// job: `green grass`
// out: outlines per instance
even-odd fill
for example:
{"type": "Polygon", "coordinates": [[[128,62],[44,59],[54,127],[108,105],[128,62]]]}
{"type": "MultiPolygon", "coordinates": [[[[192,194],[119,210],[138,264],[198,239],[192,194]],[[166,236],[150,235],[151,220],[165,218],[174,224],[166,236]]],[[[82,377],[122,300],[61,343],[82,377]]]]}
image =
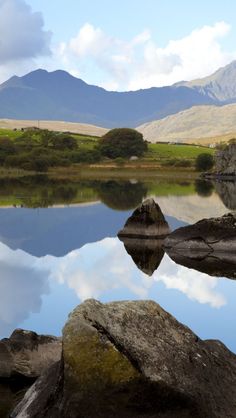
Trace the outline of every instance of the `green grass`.
{"type": "Polygon", "coordinates": [[[169,182],[164,180],[157,182],[159,181],[147,183],[149,192],[149,194],[157,196],[166,196],[170,195],[175,196],[183,196],[190,195],[195,193],[195,187],[193,182],[182,182],[176,183],[174,178],[173,180],[169,182]]]}
{"type": "Polygon", "coordinates": [[[159,161],[177,158],[178,159],[184,159],[195,160],[199,154],[206,153],[214,155],[214,149],[210,148],[192,145],[181,145],[167,144],[163,144],[148,144],[148,150],[145,156],[145,159],[150,160],[155,160],[159,161]]]}
{"type": "Polygon", "coordinates": [[[23,132],[18,130],[19,131],[12,131],[14,130],[0,128],[0,138],[1,136],[5,137],[9,137],[8,138],[13,140],[17,138],[22,135],[23,132]]]}

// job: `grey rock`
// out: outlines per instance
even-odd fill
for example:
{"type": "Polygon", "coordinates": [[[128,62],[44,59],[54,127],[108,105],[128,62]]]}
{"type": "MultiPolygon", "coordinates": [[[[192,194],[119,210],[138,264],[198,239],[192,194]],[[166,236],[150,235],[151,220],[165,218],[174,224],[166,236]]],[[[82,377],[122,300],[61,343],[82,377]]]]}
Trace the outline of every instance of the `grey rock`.
{"type": "Polygon", "coordinates": [[[231,175],[236,176],[236,143],[232,143],[224,149],[223,150],[219,150],[216,154],[215,161],[215,168],[216,174],[221,175],[231,175]]]}
{"type": "Polygon", "coordinates": [[[213,252],[235,253],[236,249],[236,215],[230,213],[218,218],[204,219],[192,225],[180,228],[171,233],[164,241],[164,247],[175,251],[202,252],[209,254],[213,252]]]}
{"type": "Polygon", "coordinates": [[[20,329],[16,329],[9,338],[2,339],[0,342],[0,378],[10,378],[16,376],[22,376],[31,378],[35,378],[41,375],[50,365],[59,360],[61,356],[62,344],[61,339],[56,337],[50,336],[39,335],[34,332],[20,329]]]}
{"type": "Polygon", "coordinates": [[[11,418],[96,418],[175,418],[222,418],[236,418],[236,356],[218,341],[202,341],[188,328],[180,323],[153,301],[130,301],[102,304],[94,300],[88,300],[76,308],[71,314],[63,332],[63,354],[61,363],[50,370],[38,380],[12,414],[11,418]]]}
{"type": "Polygon", "coordinates": [[[158,238],[166,235],[170,232],[168,224],[165,219],[158,204],[151,197],[142,203],[133,213],[128,219],[125,224],[124,227],[118,234],[119,237],[124,237],[149,238],[158,238]]]}

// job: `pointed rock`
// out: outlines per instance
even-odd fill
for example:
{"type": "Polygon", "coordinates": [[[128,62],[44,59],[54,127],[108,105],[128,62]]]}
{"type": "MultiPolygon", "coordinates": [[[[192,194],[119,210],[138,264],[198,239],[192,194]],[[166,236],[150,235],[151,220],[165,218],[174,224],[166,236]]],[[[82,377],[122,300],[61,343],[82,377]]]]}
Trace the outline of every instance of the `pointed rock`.
{"type": "Polygon", "coordinates": [[[159,206],[151,197],[142,203],[133,213],[127,220],[123,229],[119,231],[118,236],[121,237],[152,238],[155,238],[167,235],[170,232],[168,224],[165,219],[159,206]]]}

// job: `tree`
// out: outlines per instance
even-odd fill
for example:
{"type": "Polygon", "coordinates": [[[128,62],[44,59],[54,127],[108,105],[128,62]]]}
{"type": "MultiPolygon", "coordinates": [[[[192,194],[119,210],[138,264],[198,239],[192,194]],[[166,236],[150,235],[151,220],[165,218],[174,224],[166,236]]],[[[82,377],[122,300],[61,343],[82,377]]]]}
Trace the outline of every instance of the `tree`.
{"type": "Polygon", "coordinates": [[[53,148],[57,150],[63,150],[61,151],[68,150],[73,150],[77,149],[77,142],[75,138],[68,134],[59,134],[51,138],[52,148],[53,148]]]}
{"type": "Polygon", "coordinates": [[[203,153],[201,154],[199,154],[196,160],[196,162],[195,166],[197,171],[207,171],[209,170],[213,167],[214,163],[214,159],[212,155],[211,154],[203,153]]]}
{"type": "Polygon", "coordinates": [[[111,130],[102,137],[99,141],[98,145],[98,149],[102,155],[114,159],[120,157],[124,158],[128,158],[132,156],[142,156],[147,149],[147,144],[144,140],[142,134],[137,131],[133,129],[127,128],[117,128],[111,130]]]}

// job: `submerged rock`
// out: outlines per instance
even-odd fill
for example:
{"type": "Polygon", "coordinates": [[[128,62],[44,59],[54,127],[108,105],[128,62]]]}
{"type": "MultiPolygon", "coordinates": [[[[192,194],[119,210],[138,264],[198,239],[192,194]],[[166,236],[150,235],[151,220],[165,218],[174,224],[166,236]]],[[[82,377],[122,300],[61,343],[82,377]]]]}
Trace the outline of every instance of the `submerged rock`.
{"type": "Polygon", "coordinates": [[[126,222],[124,227],[118,234],[119,237],[125,237],[148,238],[156,238],[167,235],[170,232],[168,224],[165,219],[160,208],[153,198],[151,198],[144,201],[133,213],[126,222]]]}
{"type": "Polygon", "coordinates": [[[11,337],[0,340],[0,378],[8,378],[20,376],[31,378],[35,378],[39,376],[52,364],[60,359],[61,355],[62,344],[61,339],[51,336],[38,335],[35,332],[18,329],[12,333],[11,337]]]}
{"type": "Polygon", "coordinates": [[[176,251],[195,251],[204,252],[209,254],[213,252],[225,252],[234,253],[236,250],[236,215],[228,214],[218,218],[204,219],[192,225],[180,228],[171,233],[164,241],[164,247],[176,251]]]}
{"type": "Polygon", "coordinates": [[[34,385],[26,394],[23,400],[11,415],[11,417],[44,418],[185,418],[217,418],[222,417],[234,418],[236,414],[236,356],[218,341],[202,341],[188,328],[180,323],[157,304],[151,301],[131,301],[102,304],[94,300],[88,300],[76,308],[71,314],[63,332],[63,353],[61,362],[53,366],[34,385]]]}
{"type": "Polygon", "coordinates": [[[159,266],[161,262],[164,255],[164,251],[162,247],[164,240],[162,239],[148,239],[132,238],[121,236],[118,238],[122,241],[127,252],[132,258],[137,267],[147,275],[151,276],[154,272],[159,266]]]}

